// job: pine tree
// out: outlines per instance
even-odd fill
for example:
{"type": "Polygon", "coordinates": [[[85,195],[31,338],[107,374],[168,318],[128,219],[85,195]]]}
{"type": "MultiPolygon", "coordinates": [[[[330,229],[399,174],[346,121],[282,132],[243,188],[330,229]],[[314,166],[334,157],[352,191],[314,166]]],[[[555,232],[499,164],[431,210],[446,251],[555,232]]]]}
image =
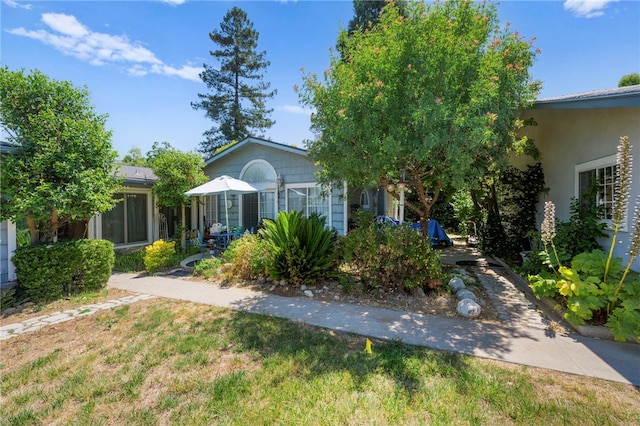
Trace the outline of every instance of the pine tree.
{"type": "Polygon", "coordinates": [[[350,20],[347,30],[342,32],[339,36],[337,44],[337,49],[343,58],[343,50],[346,42],[346,38],[351,37],[354,33],[367,30],[377,23],[384,8],[388,3],[393,2],[398,9],[400,14],[404,15],[407,4],[406,0],[353,0],[354,17],[350,20]]]}
{"type": "Polygon", "coordinates": [[[248,136],[261,136],[262,130],[270,128],[275,122],[268,117],[274,109],[267,109],[265,103],[276,94],[276,90],[269,91],[270,83],[262,81],[261,71],[269,66],[270,62],[265,59],[266,51],[256,52],[259,33],[253,29],[253,24],[247,17],[246,12],[236,6],[228,11],[220,25],[220,30],[215,30],[209,34],[210,39],[220,48],[209,53],[220,62],[219,69],[204,63],[204,70],[199,76],[212,92],[198,95],[200,101],[191,103],[193,108],[205,110],[207,116],[215,122],[214,126],[203,134],[206,138],[200,145],[200,151],[207,156],[212,155],[216,148],[233,141],[238,141],[248,136]]]}
{"type": "MultiPolygon", "coordinates": [[[[349,23],[348,30],[349,34],[351,34],[355,31],[364,30],[377,23],[383,9],[389,1],[387,0],[353,0],[354,16],[349,23]]],[[[393,3],[399,8],[401,16],[403,14],[406,7],[406,0],[398,0],[393,3]]]]}

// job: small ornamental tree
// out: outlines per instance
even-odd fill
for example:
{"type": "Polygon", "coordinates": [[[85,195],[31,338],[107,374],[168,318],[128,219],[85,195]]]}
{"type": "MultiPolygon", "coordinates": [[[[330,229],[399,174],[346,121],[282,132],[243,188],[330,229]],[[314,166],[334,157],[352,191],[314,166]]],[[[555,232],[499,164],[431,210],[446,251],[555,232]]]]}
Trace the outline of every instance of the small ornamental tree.
{"type": "Polygon", "coordinates": [[[120,190],[120,183],[114,176],[114,164],[117,154],[111,147],[111,132],[105,129],[107,115],[97,115],[89,102],[89,92],[85,89],[76,88],[70,82],[53,80],[36,70],[26,75],[24,71],[14,72],[5,67],[0,70],[0,116],[2,128],[6,131],[8,142],[14,146],[12,152],[2,155],[0,164],[1,174],[2,199],[0,205],[0,219],[16,221],[25,219],[28,226],[33,244],[44,241],[57,241],[58,229],[69,223],[87,220],[112,208],[115,202],[113,195],[120,190]]]}
{"type": "MultiPolygon", "coordinates": [[[[462,187],[469,181],[474,181],[507,160],[507,152],[519,141],[514,130],[523,124],[519,112],[534,101],[539,85],[531,80],[528,70],[536,57],[531,43],[507,28],[500,30],[495,5],[460,0],[430,4],[410,2],[401,15],[393,3],[386,6],[377,24],[363,32],[355,32],[344,40],[341,56],[332,55],[330,68],[325,72],[323,80],[313,74],[307,74],[300,94],[301,102],[317,110],[312,117],[312,128],[320,137],[307,143],[309,156],[321,166],[319,180],[324,183],[346,182],[351,187],[380,186],[391,189],[404,173],[406,185],[418,199],[404,204],[419,216],[424,233],[431,208],[443,190],[462,187]]],[[[390,192],[391,196],[399,198],[397,192],[390,192]]]]}
{"type": "MultiPolygon", "coordinates": [[[[204,166],[204,161],[198,153],[192,152],[182,152],[174,148],[167,142],[160,144],[156,142],[148,154],[148,163],[160,180],[154,184],[153,191],[158,199],[157,203],[159,207],[181,208],[181,215],[184,226],[185,206],[189,201],[189,197],[184,194],[188,191],[208,181],[208,179],[202,170],[204,166]]],[[[184,253],[186,249],[186,237],[184,232],[181,232],[181,248],[184,253]]]]}

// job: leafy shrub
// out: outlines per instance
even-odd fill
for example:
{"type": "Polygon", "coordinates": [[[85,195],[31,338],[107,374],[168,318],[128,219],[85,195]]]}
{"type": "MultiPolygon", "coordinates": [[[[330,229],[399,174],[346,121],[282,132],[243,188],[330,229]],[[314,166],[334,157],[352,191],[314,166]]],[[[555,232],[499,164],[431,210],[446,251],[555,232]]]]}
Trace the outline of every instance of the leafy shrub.
{"type": "Polygon", "coordinates": [[[5,289],[0,289],[0,308],[3,312],[6,309],[11,308],[17,306],[18,303],[16,299],[16,288],[7,288],[5,289]]]}
{"type": "Polygon", "coordinates": [[[150,274],[160,269],[170,266],[173,262],[173,257],[176,253],[175,243],[162,240],[157,240],[151,245],[145,248],[144,262],[145,268],[150,274]]]}
{"type": "Polygon", "coordinates": [[[272,277],[289,279],[296,283],[311,281],[334,274],[339,256],[337,248],[338,237],[336,231],[325,228],[325,218],[314,214],[307,218],[297,211],[280,212],[274,221],[268,220],[264,222],[264,229],[260,229],[260,234],[269,246],[272,256],[267,266],[267,271],[272,277]]]}
{"type": "Polygon", "coordinates": [[[52,244],[21,247],[17,249],[13,258],[19,284],[25,295],[32,302],[50,301],[60,298],[66,294],[74,294],[86,291],[96,291],[104,288],[111,274],[114,262],[113,243],[105,240],[76,240],[52,244]]]}
{"type": "Polygon", "coordinates": [[[114,271],[123,272],[135,272],[145,270],[144,261],[145,249],[137,249],[133,251],[116,251],[115,256],[114,271]]]}
{"type": "Polygon", "coordinates": [[[622,264],[622,259],[617,257],[610,258],[603,250],[599,249],[577,255],[571,262],[571,267],[559,266],[556,274],[544,273],[530,277],[530,286],[537,296],[560,297],[567,306],[565,317],[575,324],[580,325],[595,317],[607,317],[607,325],[613,332],[617,340],[636,340],[640,342],[640,296],[640,280],[637,274],[625,275],[625,268],[622,264]]]}
{"type": "Polygon", "coordinates": [[[205,278],[211,278],[217,275],[218,270],[222,265],[222,260],[215,257],[210,257],[212,258],[203,259],[196,263],[194,267],[194,274],[201,276],[205,278]]]}
{"type": "Polygon", "coordinates": [[[224,257],[229,263],[225,268],[225,273],[240,279],[253,279],[258,277],[267,273],[267,267],[271,260],[271,252],[269,243],[255,234],[248,234],[232,242],[224,253],[224,257]]]}
{"type": "MultiPolygon", "coordinates": [[[[567,222],[555,221],[556,234],[554,238],[554,244],[559,264],[569,264],[574,257],[581,253],[590,252],[600,248],[598,239],[606,237],[604,230],[607,225],[600,220],[601,207],[593,201],[582,203],[578,199],[573,198],[570,205],[570,218],[567,222]]],[[[522,275],[536,275],[548,269],[547,262],[548,258],[546,253],[542,248],[542,243],[539,232],[531,232],[527,235],[532,239],[531,245],[534,251],[527,259],[519,270],[522,275]]]]}
{"type": "Polygon", "coordinates": [[[595,201],[589,201],[581,204],[578,199],[573,198],[570,205],[570,218],[568,222],[558,222],[556,225],[556,235],[554,241],[558,254],[560,260],[568,262],[580,253],[587,252],[600,248],[598,239],[608,236],[603,232],[607,225],[600,220],[602,207],[596,205],[595,201]]]}
{"type": "Polygon", "coordinates": [[[22,247],[27,246],[31,244],[31,237],[29,229],[18,229],[16,232],[16,242],[18,247],[22,247]]]}
{"type": "Polygon", "coordinates": [[[342,245],[345,262],[349,265],[360,281],[364,283],[367,288],[387,291],[397,287],[408,289],[424,286],[434,288],[442,284],[443,272],[438,252],[431,247],[430,239],[423,236],[406,226],[395,226],[370,224],[356,229],[343,238],[342,245]]]}
{"type": "Polygon", "coordinates": [[[460,190],[453,194],[450,202],[453,212],[454,217],[458,223],[458,231],[468,235],[474,232],[472,222],[479,223],[482,219],[480,214],[476,209],[472,199],[471,194],[468,190],[460,190]]]}

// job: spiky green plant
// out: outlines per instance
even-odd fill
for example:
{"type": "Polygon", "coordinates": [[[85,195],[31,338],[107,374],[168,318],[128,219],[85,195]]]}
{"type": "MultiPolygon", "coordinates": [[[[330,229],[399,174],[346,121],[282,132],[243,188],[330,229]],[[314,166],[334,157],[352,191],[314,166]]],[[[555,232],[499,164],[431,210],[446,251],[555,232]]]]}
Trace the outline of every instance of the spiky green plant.
{"type": "Polygon", "coordinates": [[[337,244],[338,238],[337,233],[333,230],[326,228],[324,217],[314,214],[306,218],[298,211],[280,212],[275,220],[269,220],[265,222],[265,227],[259,233],[270,246],[272,251],[272,257],[267,267],[267,271],[272,277],[288,279],[295,283],[308,282],[331,275],[335,270],[338,257],[337,244]]]}

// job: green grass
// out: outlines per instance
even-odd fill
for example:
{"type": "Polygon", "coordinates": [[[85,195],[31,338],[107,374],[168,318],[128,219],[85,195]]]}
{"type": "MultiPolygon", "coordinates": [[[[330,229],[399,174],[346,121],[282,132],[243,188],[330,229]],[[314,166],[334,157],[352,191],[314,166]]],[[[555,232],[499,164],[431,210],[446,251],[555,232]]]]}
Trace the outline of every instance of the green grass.
{"type": "Polygon", "coordinates": [[[0,425],[73,424],[125,424],[144,425],[167,424],[207,425],[211,424],[264,425],[454,424],[591,425],[635,424],[640,418],[640,393],[631,386],[414,347],[397,342],[374,341],[372,354],[364,353],[365,337],[339,334],[270,317],[240,313],[202,305],[155,299],[64,323],[47,333],[21,336],[3,342],[0,381],[0,425]]]}

